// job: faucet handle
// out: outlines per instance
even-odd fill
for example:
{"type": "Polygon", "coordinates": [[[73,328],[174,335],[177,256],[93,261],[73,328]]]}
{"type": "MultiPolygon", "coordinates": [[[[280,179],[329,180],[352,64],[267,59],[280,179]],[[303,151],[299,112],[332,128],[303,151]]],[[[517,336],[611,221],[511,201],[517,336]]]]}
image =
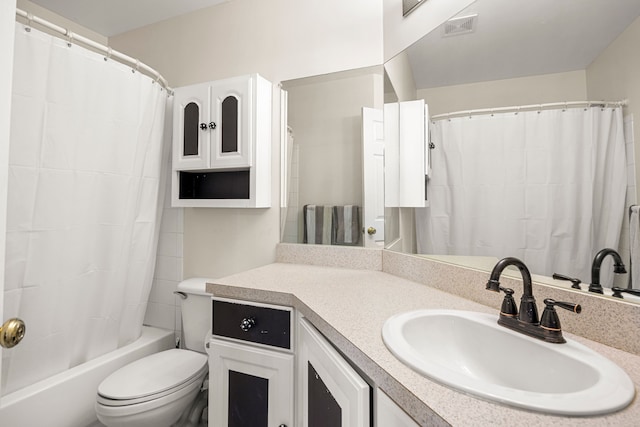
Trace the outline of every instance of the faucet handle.
{"type": "Polygon", "coordinates": [[[612,287],[613,295],[611,296],[619,298],[623,298],[622,294],[623,292],[628,293],[632,295],[639,296],[640,298],[640,289],[621,288],[619,287],[612,287]]]}
{"type": "Polygon", "coordinates": [[[581,289],[580,285],[581,281],[580,279],[574,278],[564,275],[556,273],[553,273],[552,278],[556,280],[562,280],[569,281],[572,283],[571,288],[577,289],[581,289]]]}
{"type": "Polygon", "coordinates": [[[504,288],[500,286],[499,290],[504,292],[505,296],[503,300],[500,312],[501,315],[511,317],[517,317],[518,311],[516,302],[513,297],[514,290],[510,288],[504,288]]]}
{"type": "Polygon", "coordinates": [[[548,298],[544,300],[545,308],[541,319],[540,326],[546,330],[561,332],[560,322],[559,318],[555,310],[555,306],[577,313],[581,313],[581,305],[572,303],[556,301],[548,298]]]}

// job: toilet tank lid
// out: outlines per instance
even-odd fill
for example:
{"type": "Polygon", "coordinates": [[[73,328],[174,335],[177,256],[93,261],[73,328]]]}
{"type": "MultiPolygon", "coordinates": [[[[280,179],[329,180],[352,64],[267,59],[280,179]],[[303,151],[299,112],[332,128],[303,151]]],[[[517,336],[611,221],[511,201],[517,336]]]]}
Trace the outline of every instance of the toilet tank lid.
{"type": "Polygon", "coordinates": [[[213,279],[203,278],[197,277],[184,280],[178,284],[178,291],[184,292],[188,294],[204,295],[211,296],[206,291],[206,282],[213,282],[213,279]]]}
{"type": "Polygon", "coordinates": [[[106,398],[119,400],[134,399],[152,395],[174,388],[196,376],[200,375],[203,369],[206,369],[208,360],[206,355],[188,350],[178,349],[172,349],[150,355],[129,364],[119,369],[106,378],[98,387],[98,394],[106,398]]]}

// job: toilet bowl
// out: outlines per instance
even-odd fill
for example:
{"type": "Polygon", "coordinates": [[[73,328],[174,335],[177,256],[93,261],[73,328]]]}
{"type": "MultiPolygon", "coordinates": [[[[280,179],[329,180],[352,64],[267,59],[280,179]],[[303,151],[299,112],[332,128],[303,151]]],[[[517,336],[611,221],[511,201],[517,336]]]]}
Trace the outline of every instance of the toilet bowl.
{"type": "Polygon", "coordinates": [[[108,427],[170,427],[180,420],[195,402],[208,372],[208,358],[204,351],[204,343],[211,324],[211,295],[205,292],[207,279],[196,278],[183,281],[178,286],[177,294],[182,298],[181,304],[184,344],[185,349],[172,349],[153,354],[126,365],[109,375],[99,386],[95,405],[95,409],[98,420],[108,427]]]}
{"type": "Polygon", "coordinates": [[[203,354],[183,349],[172,349],[151,355],[123,367],[113,373],[100,384],[95,407],[98,420],[109,427],[151,427],[170,426],[177,422],[193,401],[199,392],[207,372],[207,357],[203,354]]]}

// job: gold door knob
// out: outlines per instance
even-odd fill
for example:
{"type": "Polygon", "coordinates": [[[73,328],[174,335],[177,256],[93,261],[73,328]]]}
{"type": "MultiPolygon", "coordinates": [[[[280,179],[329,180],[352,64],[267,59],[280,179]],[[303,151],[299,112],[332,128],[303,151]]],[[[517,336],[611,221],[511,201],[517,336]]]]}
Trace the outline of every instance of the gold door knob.
{"type": "Polygon", "coordinates": [[[26,331],[26,327],[24,322],[20,319],[16,318],[13,318],[6,321],[0,328],[0,346],[7,348],[11,348],[18,344],[24,337],[26,331]]]}
{"type": "Polygon", "coordinates": [[[370,227],[367,229],[367,233],[370,235],[372,235],[376,234],[377,231],[376,228],[372,227],[370,227]]]}

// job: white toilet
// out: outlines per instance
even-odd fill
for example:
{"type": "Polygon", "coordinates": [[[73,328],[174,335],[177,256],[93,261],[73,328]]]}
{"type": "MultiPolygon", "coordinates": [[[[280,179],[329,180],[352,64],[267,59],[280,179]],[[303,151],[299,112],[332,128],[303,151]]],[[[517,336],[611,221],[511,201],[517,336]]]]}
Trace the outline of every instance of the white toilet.
{"type": "Polygon", "coordinates": [[[205,292],[206,278],[193,278],[181,282],[176,293],[182,297],[181,304],[183,337],[185,349],[171,349],[142,358],[119,369],[106,378],[99,386],[95,408],[99,421],[109,427],[168,427],[176,423],[191,406],[198,395],[208,371],[208,360],[205,350],[205,339],[211,327],[211,295],[205,292]]]}

